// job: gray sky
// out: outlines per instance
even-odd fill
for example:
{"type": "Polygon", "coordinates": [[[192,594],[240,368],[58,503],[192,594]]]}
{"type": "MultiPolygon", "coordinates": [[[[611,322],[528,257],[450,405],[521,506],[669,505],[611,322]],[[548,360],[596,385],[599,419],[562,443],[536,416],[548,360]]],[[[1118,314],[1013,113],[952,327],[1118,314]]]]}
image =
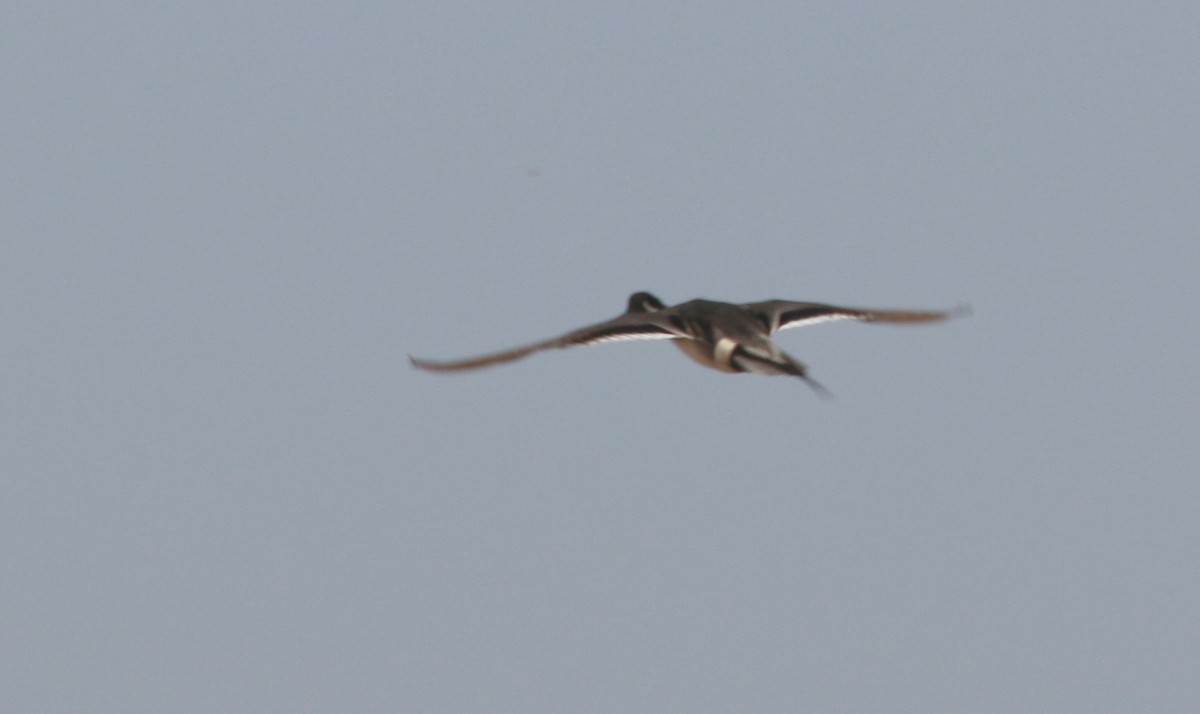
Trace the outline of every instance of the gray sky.
{"type": "Polygon", "coordinates": [[[1200,84],[1194,3],[692,3],[66,4],[9,2],[0,13],[2,217],[0,341],[0,709],[6,712],[1068,712],[1193,711],[1200,698],[1199,377],[1200,84]],[[411,370],[406,354],[450,359],[539,339],[618,314],[636,289],[667,300],[784,298],[878,307],[975,307],[972,318],[912,329],[840,323],[787,332],[778,341],[838,397],[822,402],[797,380],[724,375],[698,368],[664,343],[628,343],[545,355],[478,373],[443,377],[411,370]]]}

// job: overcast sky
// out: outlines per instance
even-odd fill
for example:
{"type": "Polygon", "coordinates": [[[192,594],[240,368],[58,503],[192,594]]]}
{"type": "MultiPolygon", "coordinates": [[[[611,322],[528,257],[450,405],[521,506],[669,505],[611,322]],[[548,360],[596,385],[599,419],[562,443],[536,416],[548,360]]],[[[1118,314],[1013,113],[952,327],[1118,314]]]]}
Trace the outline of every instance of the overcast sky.
{"type": "Polygon", "coordinates": [[[844,3],[98,3],[8,2],[0,11],[0,371],[0,710],[7,712],[1192,712],[1200,700],[1200,86],[1197,5],[1183,2],[844,3]],[[800,381],[704,371],[660,341],[555,352],[466,375],[414,371],[406,355],[451,359],[537,340],[616,315],[639,289],[672,303],[698,297],[739,302],[776,298],[907,309],[972,305],[973,316],[934,326],[819,325],[778,338],[837,398],[820,400],[800,381]]]}

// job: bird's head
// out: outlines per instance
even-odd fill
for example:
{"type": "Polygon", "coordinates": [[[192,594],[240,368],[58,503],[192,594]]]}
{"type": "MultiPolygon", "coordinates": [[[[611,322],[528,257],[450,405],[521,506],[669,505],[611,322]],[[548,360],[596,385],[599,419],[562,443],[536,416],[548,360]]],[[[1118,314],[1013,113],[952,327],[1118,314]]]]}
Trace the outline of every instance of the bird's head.
{"type": "Polygon", "coordinates": [[[663,302],[653,295],[647,292],[637,292],[630,296],[628,302],[627,313],[645,313],[657,311],[663,309],[665,306],[663,302]]]}

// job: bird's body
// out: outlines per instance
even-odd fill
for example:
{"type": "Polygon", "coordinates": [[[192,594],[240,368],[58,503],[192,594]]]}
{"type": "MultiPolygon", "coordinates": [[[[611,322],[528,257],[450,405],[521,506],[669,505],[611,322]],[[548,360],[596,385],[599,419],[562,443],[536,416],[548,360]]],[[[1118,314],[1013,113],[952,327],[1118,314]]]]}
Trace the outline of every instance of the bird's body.
{"type": "Polygon", "coordinates": [[[807,367],[781,350],[770,337],[774,332],[792,327],[840,319],[909,324],[940,321],[963,312],[964,308],[948,311],[914,311],[847,308],[815,303],[774,300],[743,304],[696,299],[668,307],[647,291],[630,295],[626,312],[614,319],[579,329],[559,337],[506,351],[458,361],[441,362],[410,358],[414,366],[431,371],[462,371],[512,361],[541,350],[622,340],[670,339],[690,358],[701,365],[724,372],[795,376],[803,379],[819,392],[825,391],[807,375],[807,367]]]}

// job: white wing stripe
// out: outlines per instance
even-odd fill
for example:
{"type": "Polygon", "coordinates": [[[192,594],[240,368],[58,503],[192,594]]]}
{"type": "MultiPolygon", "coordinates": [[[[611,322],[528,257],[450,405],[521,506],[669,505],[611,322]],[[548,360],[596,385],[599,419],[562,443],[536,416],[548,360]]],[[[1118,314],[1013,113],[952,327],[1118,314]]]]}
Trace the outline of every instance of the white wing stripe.
{"type": "Polygon", "coordinates": [[[644,340],[675,339],[679,339],[681,335],[657,332],[646,332],[644,333],[627,333],[607,335],[600,337],[577,341],[581,345],[589,345],[607,342],[644,340]]]}
{"type": "Polygon", "coordinates": [[[805,326],[847,319],[859,319],[858,315],[847,313],[827,313],[819,315],[802,318],[782,324],[778,329],[783,330],[803,326],[805,326]]]}

